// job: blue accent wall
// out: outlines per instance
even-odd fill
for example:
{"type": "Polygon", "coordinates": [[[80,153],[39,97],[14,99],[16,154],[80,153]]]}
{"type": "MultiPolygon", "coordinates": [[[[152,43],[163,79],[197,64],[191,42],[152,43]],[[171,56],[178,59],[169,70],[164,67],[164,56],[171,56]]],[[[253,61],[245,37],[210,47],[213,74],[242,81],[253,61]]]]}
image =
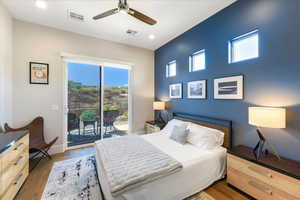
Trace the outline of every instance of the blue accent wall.
{"type": "Polygon", "coordinates": [[[258,139],[254,127],[248,124],[248,106],[262,106],[283,107],[287,108],[287,129],[273,129],[263,128],[266,136],[279,152],[283,156],[300,161],[300,0],[239,0],[233,4],[169,42],[155,51],[155,94],[157,100],[168,100],[168,92],[169,84],[183,82],[183,99],[170,100],[172,112],[181,112],[233,120],[233,145],[244,144],[254,146],[258,139]],[[228,40],[259,28],[260,40],[260,54],[259,58],[232,64],[228,64],[228,40]],[[213,100],[213,78],[244,74],[244,100],[213,100]],[[187,82],[207,79],[207,91],[208,98],[204,100],[195,100],[187,99],[187,82]],[[202,49],[206,49],[206,69],[198,72],[189,72],[189,55],[202,49]],[[165,78],[165,65],[172,60],[177,60],[177,77],[165,78]]]}

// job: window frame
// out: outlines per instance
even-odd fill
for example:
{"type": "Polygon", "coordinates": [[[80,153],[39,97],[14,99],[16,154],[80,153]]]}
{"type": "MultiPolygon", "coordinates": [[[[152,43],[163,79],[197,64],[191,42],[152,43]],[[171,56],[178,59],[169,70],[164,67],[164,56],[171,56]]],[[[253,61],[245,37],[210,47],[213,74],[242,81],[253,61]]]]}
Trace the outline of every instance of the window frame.
{"type": "Polygon", "coordinates": [[[189,57],[189,72],[194,72],[201,71],[206,69],[206,51],[207,50],[203,49],[202,50],[195,52],[191,55],[189,57]],[[204,55],[204,67],[205,68],[201,69],[194,70],[193,59],[193,57],[197,55],[201,54],[203,53],[204,55]]]}
{"type": "Polygon", "coordinates": [[[177,64],[176,60],[173,60],[169,62],[166,66],[166,78],[173,77],[175,77],[177,74],[177,64]],[[173,64],[175,63],[175,75],[170,76],[170,65],[173,64]]]}
{"type": "Polygon", "coordinates": [[[228,41],[228,63],[230,64],[237,63],[249,60],[256,59],[260,57],[260,41],[259,30],[257,29],[254,30],[247,33],[234,38],[228,41]],[[254,57],[241,60],[237,61],[233,61],[233,46],[232,44],[237,41],[243,40],[251,37],[256,34],[257,34],[258,40],[258,46],[257,53],[258,53],[257,57],[254,57]]]}

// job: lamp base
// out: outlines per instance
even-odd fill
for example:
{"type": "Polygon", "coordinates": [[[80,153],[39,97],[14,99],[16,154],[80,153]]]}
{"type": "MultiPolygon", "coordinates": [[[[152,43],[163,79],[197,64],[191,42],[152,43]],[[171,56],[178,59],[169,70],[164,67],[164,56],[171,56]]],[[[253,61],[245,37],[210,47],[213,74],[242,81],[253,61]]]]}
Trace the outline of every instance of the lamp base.
{"type": "Polygon", "coordinates": [[[279,161],[280,159],[280,157],[272,144],[267,141],[263,133],[257,128],[257,130],[256,130],[260,140],[259,141],[255,147],[253,151],[254,157],[255,155],[256,160],[259,160],[263,154],[264,145],[267,144],[271,149],[271,150],[278,159],[279,161]]]}

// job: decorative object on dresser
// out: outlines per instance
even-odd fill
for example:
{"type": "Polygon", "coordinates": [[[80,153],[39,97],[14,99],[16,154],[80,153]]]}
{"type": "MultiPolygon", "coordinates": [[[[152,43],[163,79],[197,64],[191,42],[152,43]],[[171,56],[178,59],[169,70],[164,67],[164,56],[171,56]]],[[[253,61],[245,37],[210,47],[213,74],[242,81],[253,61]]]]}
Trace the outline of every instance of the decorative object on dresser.
{"type": "Polygon", "coordinates": [[[285,128],[286,126],[286,110],[283,108],[260,107],[249,107],[249,124],[256,126],[257,128],[257,133],[260,139],[253,151],[256,158],[258,160],[263,152],[265,142],[271,149],[278,159],[280,159],[280,157],[275,149],[272,144],[267,141],[264,135],[260,129],[257,127],[277,128],[285,128]]]}
{"type": "Polygon", "coordinates": [[[43,63],[34,62],[30,62],[30,84],[49,84],[49,64],[43,63]]]}
{"type": "Polygon", "coordinates": [[[243,99],[243,75],[238,75],[240,76],[235,76],[220,78],[214,79],[214,99],[243,99]]]}
{"type": "Polygon", "coordinates": [[[252,148],[240,145],[229,150],[227,157],[227,183],[259,200],[281,200],[285,199],[290,200],[300,200],[300,162],[287,159],[282,157],[279,161],[276,156],[272,154],[262,154],[260,160],[256,160],[255,156],[252,148]]]}
{"type": "Polygon", "coordinates": [[[0,135],[0,200],[13,200],[15,196],[25,181],[29,173],[29,135],[27,131],[20,131],[16,132],[9,132],[0,135]]]}
{"type": "Polygon", "coordinates": [[[6,123],[4,127],[6,132],[18,131],[27,130],[29,131],[29,136],[30,144],[29,148],[30,152],[35,154],[30,158],[32,162],[33,161],[37,158],[36,162],[30,169],[30,171],[34,169],[39,163],[42,159],[47,158],[51,159],[51,157],[48,153],[49,150],[54,144],[57,141],[58,137],[54,138],[50,143],[46,143],[44,136],[44,121],[42,117],[38,117],[35,119],[27,125],[21,128],[13,128],[9,127],[7,123],[6,123]]]}
{"type": "Polygon", "coordinates": [[[145,126],[145,131],[147,134],[157,132],[158,132],[166,125],[163,122],[154,120],[155,121],[146,121],[145,126]]]}
{"type": "Polygon", "coordinates": [[[187,97],[191,99],[206,99],[206,80],[202,80],[200,81],[196,81],[188,82],[187,85],[187,97]]]}
{"type": "Polygon", "coordinates": [[[178,99],[182,98],[182,83],[177,83],[179,84],[173,84],[169,85],[169,98],[174,99],[178,99]]]}

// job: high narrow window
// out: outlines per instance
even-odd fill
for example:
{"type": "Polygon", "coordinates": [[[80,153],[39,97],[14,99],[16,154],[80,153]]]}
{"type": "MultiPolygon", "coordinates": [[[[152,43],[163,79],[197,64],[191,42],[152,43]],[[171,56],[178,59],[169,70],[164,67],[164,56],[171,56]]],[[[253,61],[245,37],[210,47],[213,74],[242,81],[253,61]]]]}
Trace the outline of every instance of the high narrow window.
{"type": "Polygon", "coordinates": [[[166,77],[171,77],[176,76],[176,61],[173,61],[169,63],[166,65],[166,77]]]}
{"type": "Polygon", "coordinates": [[[242,61],[259,57],[259,35],[258,30],[256,30],[238,37],[233,39],[229,42],[229,63],[233,63],[242,61]]]}
{"type": "Polygon", "coordinates": [[[206,68],[205,59],[205,50],[201,50],[201,51],[196,52],[192,54],[189,58],[189,71],[192,72],[205,69],[206,68]]]}

